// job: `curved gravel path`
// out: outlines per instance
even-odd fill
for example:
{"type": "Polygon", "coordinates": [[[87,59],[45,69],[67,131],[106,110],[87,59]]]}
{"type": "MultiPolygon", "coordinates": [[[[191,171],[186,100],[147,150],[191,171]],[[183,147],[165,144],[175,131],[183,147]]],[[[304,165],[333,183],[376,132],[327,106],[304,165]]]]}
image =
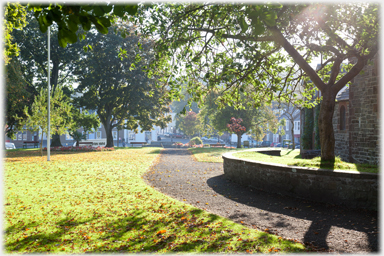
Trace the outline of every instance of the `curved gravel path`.
{"type": "Polygon", "coordinates": [[[350,209],[343,207],[312,202],[269,193],[241,186],[226,179],[224,175],[222,163],[207,163],[195,161],[188,149],[163,149],[159,161],[144,177],[149,184],[164,194],[215,214],[225,217],[249,227],[279,235],[287,239],[294,239],[306,244],[315,250],[327,252],[346,253],[361,253],[378,252],[378,212],[372,211],[350,209]]]}

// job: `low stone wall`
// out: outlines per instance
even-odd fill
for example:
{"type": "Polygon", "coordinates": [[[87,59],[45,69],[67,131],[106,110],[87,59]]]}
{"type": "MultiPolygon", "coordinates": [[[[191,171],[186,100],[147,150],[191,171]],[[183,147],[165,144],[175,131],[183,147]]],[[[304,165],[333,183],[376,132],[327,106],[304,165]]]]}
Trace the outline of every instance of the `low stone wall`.
{"type": "MultiPolygon", "coordinates": [[[[329,170],[323,169],[299,167],[288,166],[279,164],[267,163],[237,158],[232,155],[234,152],[223,154],[224,164],[224,173],[227,178],[245,186],[249,186],[262,190],[315,201],[341,205],[354,208],[365,208],[373,210],[378,210],[378,174],[362,173],[350,171],[329,170]]],[[[263,149],[253,149],[249,151],[259,151],[263,149]]]]}

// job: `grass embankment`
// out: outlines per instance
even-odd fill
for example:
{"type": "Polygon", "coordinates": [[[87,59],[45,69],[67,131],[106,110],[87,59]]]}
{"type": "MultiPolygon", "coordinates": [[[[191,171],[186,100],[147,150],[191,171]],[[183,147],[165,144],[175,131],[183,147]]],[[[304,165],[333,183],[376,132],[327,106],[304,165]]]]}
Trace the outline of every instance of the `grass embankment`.
{"type": "Polygon", "coordinates": [[[57,253],[110,252],[152,252],[163,253],[180,251],[187,252],[297,252],[305,250],[303,245],[277,236],[247,228],[224,218],[206,212],[168,197],[147,185],[141,177],[156,159],[160,150],[152,148],[131,148],[102,152],[51,152],[51,162],[46,162],[46,156],[40,157],[38,150],[7,151],[4,166],[5,187],[4,248],[7,253],[40,253],[44,252],[57,253]]]}
{"type": "Polygon", "coordinates": [[[301,159],[300,149],[290,150],[283,149],[281,152],[281,156],[271,156],[264,154],[256,152],[243,152],[235,153],[233,156],[240,158],[264,162],[283,164],[285,165],[307,167],[328,169],[337,170],[343,170],[365,172],[378,173],[378,166],[365,164],[357,164],[345,162],[341,161],[339,157],[336,157],[336,160],[334,164],[324,163],[321,162],[321,158],[317,157],[312,159],[301,159]]]}

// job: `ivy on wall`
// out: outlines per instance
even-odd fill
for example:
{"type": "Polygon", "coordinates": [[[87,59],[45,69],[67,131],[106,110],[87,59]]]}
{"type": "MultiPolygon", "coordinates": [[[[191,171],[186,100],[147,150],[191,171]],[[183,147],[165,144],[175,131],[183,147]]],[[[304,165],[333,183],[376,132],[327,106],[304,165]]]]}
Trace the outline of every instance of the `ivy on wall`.
{"type": "Polygon", "coordinates": [[[306,150],[312,149],[312,135],[314,127],[314,121],[313,108],[305,108],[304,111],[304,118],[305,120],[303,129],[303,133],[301,136],[301,144],[303,149],[306,150]]]}

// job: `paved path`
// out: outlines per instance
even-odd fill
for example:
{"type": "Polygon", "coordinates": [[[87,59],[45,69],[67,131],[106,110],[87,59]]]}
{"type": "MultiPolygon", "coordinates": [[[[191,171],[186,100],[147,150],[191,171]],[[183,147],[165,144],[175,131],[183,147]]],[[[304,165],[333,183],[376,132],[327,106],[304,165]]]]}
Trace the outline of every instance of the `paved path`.
{"type": "Polygon", "coordinates": [[[342,253],[365,253],[378,251],[378,231],[377,212],[349,209],[342,207],[311,202],[273,194],[235,184],[224,177],[222,163],[205,163],[194,161],[187,149],[163,149],[160,160],[145,176],[146,181],[160,191],[174,198],[210,212],[230,219],[243,225],[276,234],[289,239],[295,239],[314,247],[321,251],[326,251],[342,253]]]}

